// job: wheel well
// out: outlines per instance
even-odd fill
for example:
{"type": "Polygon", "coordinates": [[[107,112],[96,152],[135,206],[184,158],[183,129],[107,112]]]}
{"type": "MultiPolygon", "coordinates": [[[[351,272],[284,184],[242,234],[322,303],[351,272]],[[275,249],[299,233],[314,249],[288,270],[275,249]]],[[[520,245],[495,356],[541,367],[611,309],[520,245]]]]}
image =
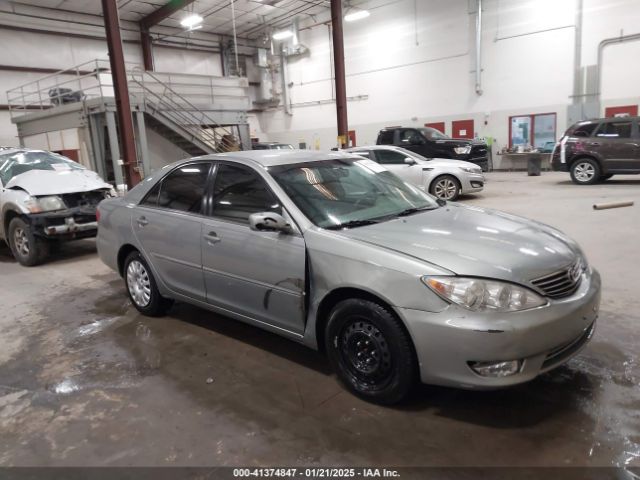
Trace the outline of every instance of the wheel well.
{"type": "Polygon", "coordinates": [[[428,190],[430,193],[432,187],[435,183],[437,181],[441,178],[444,177],[450,177],[455,180],[456,184],[457,182],[458,189],[461,189],[461,183],[460,181],[455,175],[446,173],[448,174],[441,174],[434,178],[429,185],[428,190]]]}
{"type": "Polygon", "coordinates": [[[120,249],[118,253],[117,260],[118,270],[121,277],[124,273],[124,263],[127,257],[131,252],[138,251],[134,246],[129,244],[124,244],[120,249]]]}
{"type": "Polygon", "coordinates": [[[584,154],[580,154],[582,155],[578,155],[571,159],[571,163],[569,164],[569,168],[571,168],[577,161],[585,159],[594,160],[592,161],[596,162],[601,171],[602,171],[602,165],[600,161],[595,157],[592,155],[584,154]]]}
{"type": "Polygon", "coordinates": [[[9,210],[5,213],[4,220],[3,229],[5,237],[6,238],[8,239],[8,232],[10,221],[17,217],[20,217],[21,215],[13,210],[9,210]]]}
{"type": "MultiPolygon", "coordinates": [[[[338,288],[324,297],[319,306],[316,317],[316,338],[318,345],[318,350],[323,353],[325,352],[324,335],[324,331],[329,318],[329,315],[334,306],[343,300],[357,298],[371,301],[380,305],[387,309],[393,315],[397,317],[395,310],[386,302],[377,296],[366,291],[355,288],[338,288]]],[[[400,324],[411,340],[413,347],[413,342],[410,335],[403,322],[398,318],[400,324]]]]}

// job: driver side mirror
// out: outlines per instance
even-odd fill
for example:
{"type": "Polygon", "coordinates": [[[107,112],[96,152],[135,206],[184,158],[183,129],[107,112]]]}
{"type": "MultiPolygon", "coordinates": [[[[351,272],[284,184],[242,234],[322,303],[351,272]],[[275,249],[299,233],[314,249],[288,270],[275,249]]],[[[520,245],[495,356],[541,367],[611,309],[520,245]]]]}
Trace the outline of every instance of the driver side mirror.
{"type": "Polygon", "coordinates": [[[407,157],[404,159],[404,163],[408,165],[415,165],[417,163],[413,158],[407,157]]]}
{"type": "Polygon", "coordinates": [[[282,215],[274,212],[260,212],[249,215],[249,224],[252,231],[277,231],[285,233],[290,233],[292,230],[291,226],[282,215]]]}

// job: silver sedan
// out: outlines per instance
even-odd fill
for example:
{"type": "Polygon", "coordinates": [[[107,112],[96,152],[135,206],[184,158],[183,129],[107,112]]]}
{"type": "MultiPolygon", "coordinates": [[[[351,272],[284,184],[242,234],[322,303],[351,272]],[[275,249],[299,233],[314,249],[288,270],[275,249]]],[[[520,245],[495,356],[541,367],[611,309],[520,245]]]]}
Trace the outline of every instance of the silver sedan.
{"type": "Polygon", "coordinates": [[[461,195],[480,192],[484,187],[485,179],[480,167],[472,163],[458,160],[437,158],[430,159],[400,147],[390,146],[370,146],[366,147],[354,147],[345,151],[368,158],[380,164],[404,180],[410,182],[437,197],[446,200],[455,200],[461,195]]]}
{"type": "Polygon", "coordinates": [[[337,375],[350,390],[371,401],[389,404],[405,398],[417,377],[427,383],[469,388],[495,388],[524,382],[567,361],[585,346],[593,334],[600,301],[600,278],[576,243],[551,227],[500,212],[445,202],[434,198],[370,160],[340,152],[268,151],[211,155],[174,163],[151,176],[122,198],[104,200],[99,207],[98,251],[103,261],[122,275],[134,306],[145,315],[162,315],[174,301],[187,302],[265,329],[325,352],[337,375]]]}

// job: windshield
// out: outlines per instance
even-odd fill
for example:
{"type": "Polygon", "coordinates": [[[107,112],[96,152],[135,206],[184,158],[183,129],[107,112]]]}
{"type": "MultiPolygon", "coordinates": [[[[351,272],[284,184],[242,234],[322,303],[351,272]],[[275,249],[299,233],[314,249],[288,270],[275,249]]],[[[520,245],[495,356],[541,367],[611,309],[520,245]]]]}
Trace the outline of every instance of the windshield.
{"type": "Polygon", "coordinates": [[[371,160],[346,158],[273,167],[269,169],[270,173],[298,207],[315,225],[324,228],[337,228],[355,226],[385,220],[416,210],[437,208],[438,204],[432,197],[404,181],[371,160]]]}
{"type": "Polygon", "coordinates": [[[427,139],[432,140],[449,139],[450,137],[433,128],[427,127],[423,128],[418,129],[427,139]]]}
{"type": "Polygon", "coordinates": [[[0,179],[5,186],[13,177],[32,170],[47,170],[52,171],[73,170],[81,170],[85,168],[77,163],[63,156],[54,153],[42,151],[17,151],[19,152],[7,153],[0,156],[0,179]]]}

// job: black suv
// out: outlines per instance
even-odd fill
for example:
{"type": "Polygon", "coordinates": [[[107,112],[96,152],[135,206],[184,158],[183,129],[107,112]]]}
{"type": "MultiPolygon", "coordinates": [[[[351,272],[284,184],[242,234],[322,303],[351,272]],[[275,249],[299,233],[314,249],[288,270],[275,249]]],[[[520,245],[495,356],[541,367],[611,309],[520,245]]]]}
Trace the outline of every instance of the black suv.
{"type": "Polygon", "coordinates": [[[488,171],[488,148],[486,142],[463,139],[452,139],[435,129],[427,127],[421,128],[408,128],[394,127],[380,130],[377,140],[377,145],[392,145],[404,148],[428,158],[446,158],[466,161],[477,164],[484,171],[488,171]]]}
{"type": "Polygon", "coordinates": [[[579,122],[569,128],[554,149],[552,157],[552,168],[556,171],[568,171],[574,183],[584,185],[593,184],[597,182],[606,180],[615,174],[640,174],[640,144],[639,117],[621,117],[591,120],[579,122]]]}

